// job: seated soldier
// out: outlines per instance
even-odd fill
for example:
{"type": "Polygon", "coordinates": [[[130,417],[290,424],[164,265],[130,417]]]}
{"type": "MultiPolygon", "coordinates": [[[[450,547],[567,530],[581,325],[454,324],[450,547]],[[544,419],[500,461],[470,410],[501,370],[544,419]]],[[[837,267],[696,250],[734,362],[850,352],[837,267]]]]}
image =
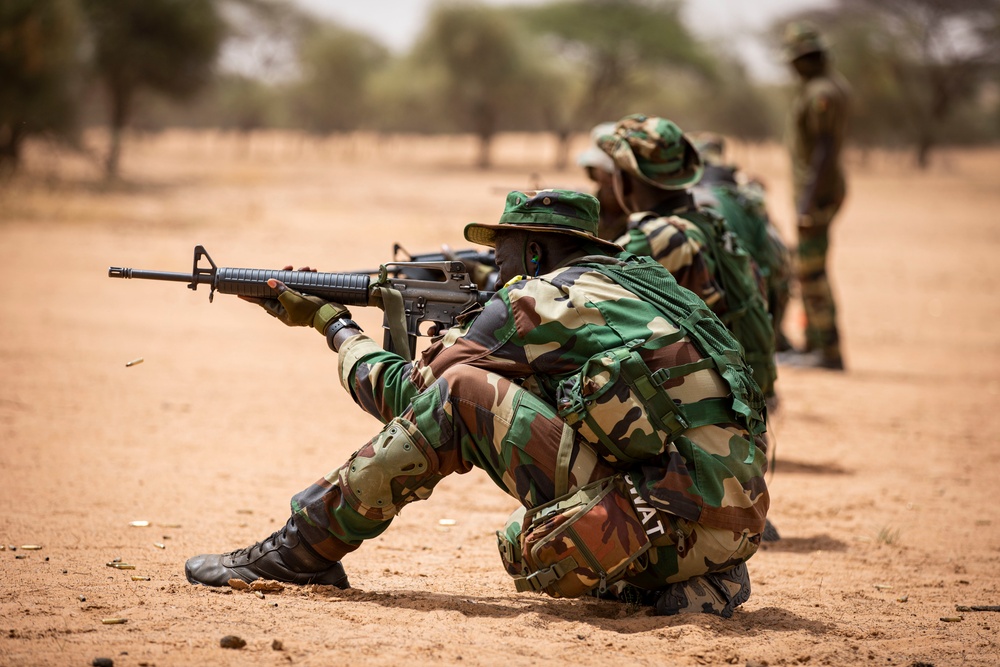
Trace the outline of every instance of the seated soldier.
{"type": "Polygon", "coordinates": [[[599,137],[614,132],[615,122],[598,124],[590,132],[591,145],[577,157],[577,164],[584,169],[587,176],[595,185],[594,194],[600,205],[600,220],[597,234],[602,239],[614,241],[627,231],[628,215],[620,206],[613,190],[614,161],[596,144],[599,137]]]}
{"type": "Polygon", "coordinates": [[[292,498],[288,524],[261,542],[227,554],[195,556],[186,563],[186,576],[191,583],[222,587],[232,578],[349,586],[340,560],[385,530],[405,504],[428,497],[443,477],[480,468],[524,507],[498,536],[502,559],[519,590],[544,592],[557,597],[618,594],[653,606],[656,614],[703,612],[727,616],[750,595],[746,562],[758,549],[770,499],[764,481],[763,399],[734,341],[715,316],[653,260],[623,254],[620,247],[597,238],[598,204],[594,196],[568,191],[510,192],[498,224],[469,224],[464,231],[468,241],[494,247],[503,286],[487,304],[438,337],[415,363],[384,350],[354,323],[343,306],[297,293],[272,280],[277,297],[261,304],[287,325],[315,327],[339,355],[340,380],[359,406],[385,423],[385,428],[340,466],[292,498]],[[576,531],[552,532],[551,527],[569,523],[576,531]]]}
{"type": "Polygon", "coordinates": [[[742,345],[757,382],[766,396],[772,396],[777,375],[774,354],[774,333],[765,300],[765,287],[755,263],[720,216],[712,210],[698,207],[690,189],[702,178],[703,164],[695,148],[676,124],[666,119],[636,114],[625,117],[616,124],[613,131],[598,138],[598,144],[614,161],[613,189],[622,209],[629,214],[628,231],[617,241],[628,252],[652,257],[667,269],[681,286],[693,291],[714,311],[742,345]]]}
{"type": "Polygon", "coordinates": [[[775,336],[775,347],[778,352],[792,349],[782,330],[782,324],[790,295],[790,284],[792,272],[791,254],[776,228],[771,222],[766,206],[764,186],[725,160],[725,139],[720,135],[708,131],[690,136],[705,165],[703,177],[692,190],[697,206],[714,209],[725,219],[727,224],[757,264],[765,284],[768,311],[771,315],[775,336]]]}

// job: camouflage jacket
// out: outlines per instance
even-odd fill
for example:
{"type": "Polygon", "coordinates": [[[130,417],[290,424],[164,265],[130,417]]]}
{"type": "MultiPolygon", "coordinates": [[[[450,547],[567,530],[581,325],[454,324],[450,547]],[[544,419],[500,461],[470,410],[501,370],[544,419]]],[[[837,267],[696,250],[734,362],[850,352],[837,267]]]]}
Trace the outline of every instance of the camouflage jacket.
{"type": "MultiPolygon", "coordinates": [[[[653,306],[611,280],[599,270],[570,264],[538,278],[520,279],[507,284],[480,311],[436,339],[415,363],[408,363],[363,334],[351,338],[340,348],[340,380],[363,409],[386,422],[412,407],[414,399],[446,369],[456,364],[470,364],[513,380],[553,405],[556,385],[594,355],[636,339],[652,340],[678,332],[678,328],[653,306]]],[[[736,530],[762,530],[769,500],[763,476],[766,466],[763,438],[749,439],[746,430],[732,422],[689,429],[655,457],[628,469],[647,500],[661,510],[709,526],[736,530]]],[[[728,386],[716,370],[708,368],[665,382],[671,398],[682,405],[729,394],[728,386]]],[[[651,370],[691,363],[704,357],[687,337],[655,350],[643,350],[643,358],[651,370]]],[[[665,270],[657,283],[664,289],[679,289],[665,270]]]]}
{"type": "Polygon", "coordinates": [[[717,314],[723,314],[726,309],[723,289],[715,277],[716,269],[714,262],[706,247],[706,238],[694,223],[665,211],[654,211],[634,213],[630,216],[628,232],[614,242],[631,254],[652,257],[669,271],[679,285],[695,293],[717,314]]]}
{"type": "Polygon", "coordinates": [[[734,232],[744,247],[754,260],[762,277],[766,279],[771,275],[778,272],[783,258],[776,250],[773,238],[769,230],[771,226],[760,186],[724,181],[712,183],[704,180],[692,190],[699,206],[713,209],[725,218],[727,226],[734,232]]]}
{"type": "Polygon", "coordinates": [[[795,200],[799,203],[813,181],[817,180],[813,200],[819,208],[840,204],[846,193],[845,178],[840,156],[845,137],[849,111],[850,95],[848,83],[838,74],[832,71],[826,75],[815,77],[802,83],[792,104],[787,123],[786,138],[791,154],[795,200]],[[813,155],[820,137],[826,135],[832,140],[832,169],[816,174],[813,155]]]}

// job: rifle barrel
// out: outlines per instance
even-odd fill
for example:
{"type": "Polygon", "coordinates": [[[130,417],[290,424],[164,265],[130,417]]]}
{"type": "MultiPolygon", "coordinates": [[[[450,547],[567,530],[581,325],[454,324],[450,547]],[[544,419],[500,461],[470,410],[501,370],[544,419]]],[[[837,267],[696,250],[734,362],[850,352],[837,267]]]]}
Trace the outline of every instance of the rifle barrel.
{"type": "Polygon", "coordinates": [[[276,293],[266,284],[269,279],[277,279],[293,290],[309,294],[350,306],[369,306],[369,288],[371,276],[359,273],[330,273],[221,267],[196,273],[187,273],[141,270],[124,267],[109,267],[108,273],[109,277],[185,282],[193,289],[198,284],[207,284],[214,290],[226,294],[262,298],[273,298],[276,293]]]}

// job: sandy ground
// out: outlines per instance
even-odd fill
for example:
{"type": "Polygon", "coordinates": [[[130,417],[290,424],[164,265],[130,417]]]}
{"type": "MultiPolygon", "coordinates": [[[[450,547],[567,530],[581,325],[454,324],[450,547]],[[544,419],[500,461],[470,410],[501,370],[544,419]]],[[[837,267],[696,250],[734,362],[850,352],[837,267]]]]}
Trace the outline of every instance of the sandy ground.
{"type": "MultiPolygon", "coordinates": [[[[230,550],[262,539],[286,521],[290,496],[337,465],[380,427],[351,402],[336,380],[336,358],[312,331],[286,329],[241,301],[174,284],[107,279],[108,265],[188,271],[194,245],[204,244],[219,265],[277,268],[290,263],[353,271],[386,261],[395,240],[414,252],[465,246],[459,231],[468,220],[494,221],[506,191],[537,179],[548,185],[585,186],[581,173],[546,170],[552,146],[536,137],[503,137],[494,171],[470,170],[474,145],[466,139],[351,139],[320,143],[265,136],[248,143],[210,135],[172,135],[129,144],[123,185],[102,187],[93,167],[73,157],[33,148],[26,175],[0,185],[0,257],[6,280],[0,309],[0,545],[0,665],[88,665],[98,656],[120,665],[369,664],[566,665],[1000,665],[998,612],[957,612],[956,605],[1000,605],[1000,408],[1000,262],[1000,151],[945,153],[929,173],[914,172],[900,157],[876,154],[854,168],[850,200],[836,228],[832,268],[840,301],[849,373],[782,369],[771,516],[784,538],[749,561],[754,595],[730,620],[704,616],[661,618],[613,603],[517,594],[499,564],[493,535],[515,504],[477,472],[444,481],[432,499],[408,507],[385,535],[344,560],[354,589],[296,588],[264,596],[189,586],[181,568],[189,555],[230,550]],[[220,637],[233,634],[247,641],[243,650],[220,649],[220,637]],[[106,568],[117,557],[136,570],[106,568]]],[[[736,147],[735,155],[769,184],[774,215],[785,229],[790,221],[787,169],[777,147],[736,147]]],[[[378,312],[356,313],[369,330],[380,325],[378,312]]]]}

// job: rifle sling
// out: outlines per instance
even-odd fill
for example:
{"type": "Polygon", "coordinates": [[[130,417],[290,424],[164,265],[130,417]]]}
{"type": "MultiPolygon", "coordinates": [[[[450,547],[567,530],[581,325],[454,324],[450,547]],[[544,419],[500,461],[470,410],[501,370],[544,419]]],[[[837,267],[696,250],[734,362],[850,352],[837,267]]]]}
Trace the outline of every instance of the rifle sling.
{"type": "Polygon", "coordinates": [[[402,295],[399,291],[386,285],[375,285],[374,287],[380,294],[386,322],[395,352],[401,356],[408,362],[414,361],[410,352],[409,338],[407,331],[405,307],[402,295]]]}

